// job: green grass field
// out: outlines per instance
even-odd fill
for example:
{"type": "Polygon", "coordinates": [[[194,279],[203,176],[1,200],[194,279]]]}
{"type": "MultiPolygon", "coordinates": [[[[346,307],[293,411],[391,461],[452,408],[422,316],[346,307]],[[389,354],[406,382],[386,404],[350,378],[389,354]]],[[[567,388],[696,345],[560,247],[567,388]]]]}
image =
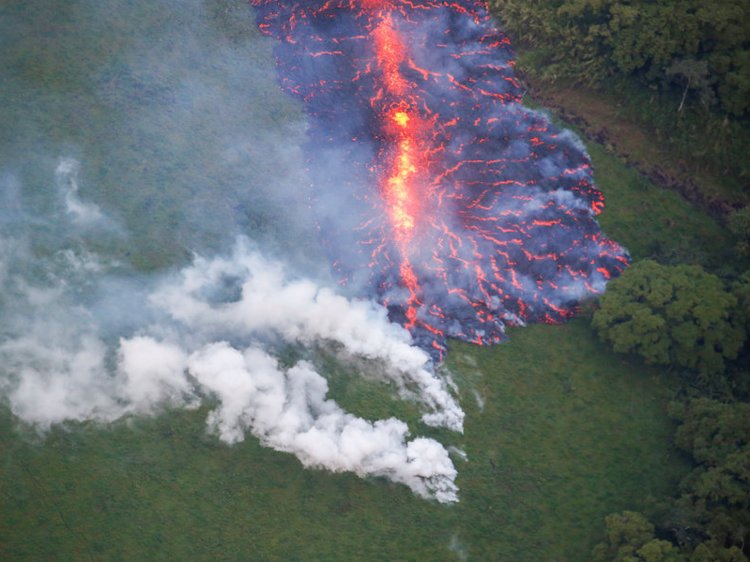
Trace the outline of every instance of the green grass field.
{"type": "Polygon", "coordinates": [[[707,268],[721,270],[728,260],[736,259],[731,235],[715,220],[680,197],[677,193],[660,188],[649,181],[608,153],[599,145],[590,142],[589,149],[594,163],[595,177],[606,198],[606,208],[600,219],[600,223],[607,234],[628,248],[634,259],[652,258],[666,264],[687,263],[703,265],[707,268]]]}
{"type": "MultiPolygon", "coordinates": [[[[331,395],[353,413],[372,418],[396,415],[409,421],[415,435],[433,436],[466,452],[467,461],[456,456],[461,502],[446,506],[415,497],[407,488],[382,479],[362,480],[353,475],[303,469],[294,457],[264,448],[250,435],[244,443],[229,447],[205,431],[206,406],[194,411],[168,411],[157,417],[127,419],[112,425],[70,424],[42,436],[20,426],[4,404],[0,406],[0,560],[25,561],[56,560],[418,561],[441,560],[581,562],[604,534],[603,516],[619,509],[649,510],[649,497],[669,493],[688,467],[672,446],[673,423],[667,418],[666,403],[671,397],[669,374],[604,349],[582,317],[563,326],[538,325],[511,330],[509,343],[486,349],[452,341],[446,365],[456,380],[467,416],[464,436],[421,426],[416,406],[393,396],[394,388],[359,377],[321,352],[317,359],[331,375],[331,395]]],[[[71,137],[84,157],[83,191],[107,209],[107,201],[116,201],[128,230],[140,227],[126,247],[112,250],[137,268],[149,270],[185,261],[184,233],[200,227],[209,249],[224,223],[235,219],[234,170],[223,171],[213,149],[219,141],[221,111],[195,116],[196,123],[155,122],[136,112],[143,124],[110,113],[120,104],[139,105],[139,100],[96,99],[70,93],[59,75],[62,63],[73,65],[71,72],[89,76],[91,64],[63,50],[43,50],[47,85],[65,89],[60,99],[26,100],[0,94],[5,108],[26,120],[34,116],[34,102],[51,110],[2,146],[6,164],[26,153],[22,170],[31,170],[26,181],[44,181],[28,153],[45,138],[45,162],[57,156],[52,147],[71,137]],[[169,208],[169,201],[193,194],[217,224],[193,226],[189,210],[169,208]],[[73,128],[65,115],[52,115],[60,107],[79,120],[73,128]],[[229,189],[229,200],[212,197],[213,190],[229,189]],[[211,151],[188,140],[202,137],[211,151]]],[[[718,268],[729,237],[719,225],[674,195],[649,184],[597,145],[591,147],[597,180],[608,201],[600,220],[608,235],[627,246],[634,256],[690,261],[718,268]]],[[[162,33],[175,42],[182,35],[164,23],[173,21],[165,10],[152,12],[142,2],[137,21],[129,21],[126,3],[109,0],[107,29],[86,48],[99,53],[105,40],[136,41],[138,33],[162,33]]],[[[268,75],[248,78],[249,93],[264,101],[249,109],[248,124],[264,119],[283,124],[299,118],[280,96],[268,75]]],[[[291,156],[272,151],[273,137],[247,148],[253,189],[273,191],[274,185],[263,184],[291,156]]],[[[284,208],[280,203],[262,213],[248,213],[245,227],[263,230],[263,239],[270,240],[284,208]]],[[[211,18],[236,9],[222,26],[252,34],[252,27],[233,28],[241,2],[207,1],[202,4],[211,18]]],[[[218,84],[226,77],[216,57],[198,69],[218,84]]],[[[169,63],[195,67],[191,52],[169,63]]],[[[213,23],[202,40],[219,42],[213,23]]],[[[44,0],[35,0],[37,18],[45,18],[44,0]]],[[[196,34],[206,22],[189,20],[187,27],[196,34]]],[[[123,65],[122,83],[137,82],[123,65]]],[[[270,57],[268,42],[252,56],[270,57]]],[[[228,39],[234,49],[246,48],[234,35],[228,39]]],[[[71,16],[71,35],[82,22],[71,16]]],[[[6,111],[5,124],[13,126],[12,115],[6,111]]]]}
{"type": "MultiPolygon", "coordinates": [[[[263,448],[252,438],[230,448],[205,432],[205,410],[167,412],[154,419],[131,419],[106,428],[88,424],[57,428],[42,440],[20,431],[4,409],[0,434],[2,498],[0,505],[0,559],[18,560],[461,560],[463,553],[470,560],[583,560],[602,532],[602,518],[610,511],[627,508],[644,509],[648,496],[666,493],[686,467],[670,446],[672,425],[665,416],[665,402],[669,395],[660,372],[602,350],[584,320],[561,327],[537,326],[512,331],[510,342],[492,349],[453,343],[448,364],[460,386],[467,417],[465,436],[440,435],[465,451],[469,459],[457,461],[462,501],[449,507],[415,497],[407,488],[387,482],[303,469],[295,458],[263,448]]],[[[384,386],[360,382],[333,393],[346,406],[384,394],[384,386]]]]}

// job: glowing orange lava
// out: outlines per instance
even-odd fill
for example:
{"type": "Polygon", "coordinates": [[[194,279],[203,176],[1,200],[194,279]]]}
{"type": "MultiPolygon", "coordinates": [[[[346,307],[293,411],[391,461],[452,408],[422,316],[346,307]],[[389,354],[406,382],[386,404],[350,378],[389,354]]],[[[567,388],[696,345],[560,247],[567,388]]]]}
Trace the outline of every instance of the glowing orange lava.
{"type": "MultiPolygon", "coordinates": [[[[418,201],[418,193],[416,193],[415,179],[419,171],[418,166],[420,162],[419,154],[417,154],[418,142],[409,126],[410,119],[408,113],[398,110],[391,115],[391,119],[395,123],[397,130],[395,142],[396,152],[390,167],[390,174],[385,179],[383,189],[388,208],[388,213],[395,230],[402,244],[407,244],[415,227],[415,223],[418,201]]],[[[404,253],[407,248],[401,248],[404,253]]]]}
{"type": "Polygon", "coordinates": [[[390,94],[401,95],[405,94],[408,88],[408,82],[400,72],[400,65],[406,60],[405,45],[398,32],[393,26],[392,16],[387,12],[381,15],[382,19],[372,32],[378,66],[382,69],[384,85],[390,94]]]}
{"type": "Polygon", "coordinates": [[[487,345],[503,340],[505,325],[532,321],[559,322],[571,317],[582,297],[597,293],[629,263],[626,250],[602,236],[594,218],[603,208],[603,197],[593,184],[590,162],[574,141],[551,126],[546,117],[522,107],[523,89],[513,74],[512,51],[508,40],[494,25],[483,0],[254,0],[260,30],[281,40],[275,49],[283,88],[303,101],[310,120],[308,155],[316,195],[321,237],[343,286],[352,281],[369,297],[376,296],[394,319],[409,328],[416,341],[441,360],[448,336],[487,345]]]}
{"type": "MultiPolygon", "coordinates": [[[[373,30],[374,47],[377,66],[381,70],[386,103],[395,109],[380,107],[374,108],[380,113],[382,122],[390,121],[394,126],[385,128],[395,149],[387,165],[389,172],[384,178],[381,185],[389,219],[393,227],[401,259],[399,270],[402,283],[409,293],[405,312],[407,328],[411,328],[417,323],[417,310],[421,303],[419,298],[420,290],[419,282],[410,261],[410,244],[413,238],[419,210],[418,182],[420,175],[425,176],[425,163],[422,155],[423,143],[419,134],[418,119],[412,117],[416,99],[411,90],[410,84],[401,73],[401,65],[408,61],[406,44],[394,27],[391,14],[383,10],[379,15],[380,20],[373,30]]],[[[380,95],[370,103],[384,104],[380,95]]]]}

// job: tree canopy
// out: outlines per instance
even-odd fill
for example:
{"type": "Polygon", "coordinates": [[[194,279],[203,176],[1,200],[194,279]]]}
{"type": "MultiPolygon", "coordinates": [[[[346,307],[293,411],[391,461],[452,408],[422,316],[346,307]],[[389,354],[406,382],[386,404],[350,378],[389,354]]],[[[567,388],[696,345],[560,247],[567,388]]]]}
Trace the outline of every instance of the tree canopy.
{"type": "Polygon", "coordinates": [[[599,309],[594,313],[592,323],[602,339],[610,343],[617,352],[639,354],[648,363],[684,367],[708,374],[724,371],[726,360],[736,358],[745,339],[745,330],[736,312],[737,298],[725,288],[722,280],[695,265],[663,266],[648,259],[634,264],[608,286],[608,290],[601,299],[599,309]]]}
{"type": "Polygon", "coordinates": [[[696,466],[680,483],[680,495],[667,503],[666,514],[658,529],[641,513],[629,511],[611,514],[606,517],[606,541],[595,547],[592,558],[597,562],[749,562],[743,551],[750,532],[750,404],[738,402],[725,403],[705,398],[697,398],[683,402],[672,402],[670,412],[680,423],[675,439],[677,446],[690,455],[696,466]]]}
{"type": "Polygon", "coordinates": [[[746,255],[750,253],[750,205],[741,209],[733,211],[728,217],[728,227],[736,239],[737,243],[736,250],[741,255],[746,255]]]}
{"type": "Polygon", "coordinates": [[[671,406],[672,415],[682,422],[676,433],[675,443],[690,454],[698,465],[694,471],[683,484],[683,488],[696,498],[707,503],[745,511],[750,510],[750,403],[724,403],[704,398],[698,398],[685,403],[676,403],[671,406]]]}
{"type": "Polygon", "coordinates": [[[741,116],[750,113],[750,44],[750,0],[724,0],[720,2],[706,2],[702,0],[569,0],[565,2],[554,0],[493,0],[493,4],[498,9],[507,28],[522,39],[551,46],[557,51],[551,57],[560,72],[591,82],[599,81],[614,74],[637,75],[656,86],[670,85],[686,93],[691,91],[706,105],[718,104],[723,112],[741,116]]]}
{"type": "Polygon", "coordinates": [[[596,546],[593,552],[593,562],[685,562],[686,559],[674,545],[667,541],[654,539],[654,526],[641,513],[630,511],[611,514],[606,517],[606,529],[607,541],[596,546]]]}

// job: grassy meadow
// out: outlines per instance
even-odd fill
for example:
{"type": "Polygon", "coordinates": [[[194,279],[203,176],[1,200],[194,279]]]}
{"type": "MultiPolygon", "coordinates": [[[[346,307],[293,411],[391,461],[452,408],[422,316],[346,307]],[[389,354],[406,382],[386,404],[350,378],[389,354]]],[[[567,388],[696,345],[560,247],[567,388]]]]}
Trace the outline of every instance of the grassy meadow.
{"type": "MultiPolygon", "coordinates": [[[[479,348],[455,342],[447,362],[459,385],[467,415],[465,435],[440,434],[440,438],[466,451],[467,461],[456,458],[462,499],[455,505],[442,505],[415,497],[407,488],[379,479],[367,481],[350,475],[303,469],[294,457],[264,448],[252,437],[235,446],[226,446],[205,431],[206,410],[167,412],[153,419],[130,419],[108,427],[78,423],[56,428],[43,439],[20,429],[4,409],[0,434],[2,498],[0,505],[0,558],[7,560],[512,560],[583,560],[600,535],[602,518],[611,511],[624,508],[648,509],[648,496],[664,494],[686,467],[669,444],[673,428],[664,411],[669,395],[660,372],[602,350],[584,320],[576,320],[563,327],[537,325],[512,331],[509,343],[493,348],[479,348]]],[[[408,410],[410,405],[388,398],[389,388],[359,379],[357,384],[333,384],[333,395],[344,406],[366,416],[368,407],[356,408],[358,402],[375,402],[378,415],[408,410]]],[[[420,435],[431,431],[413,424],[420,435]]]]}
{"type": "MultiPolygon", "coordinates": [[[[231,447],[206,432],[205,420],[210,404],[195,410],[171,410],[150,418],[129,418],[110,425],[71,422],[40,436],[13,417],[6,403],[0,403],[0,561],[72,560],[401,561],[583,561],[602,536],[604,515],[624,508],[650,512],[649,497],[667,494],[688,468],[671,444],[674,427],[665,410],[671,395],[668,373],[605,350],[582,317],[562,326],[537,325],[510,330],[508,343],[486,349],[451,341],[446,367],[455,379],[467,417],[463,436],[422,426],[416,406],[395,397],[393,387],[352,374],[352,368],[321,352],[312,356],[330,375],[331,396],[353,413],[373,419],[395,415],[408,421],[415,435],[433,436],[465,452],[466,460],[455,454],[461,502],[449,506],[418,498],[405,487],[381,480],[304,469],[293,456],[263,448],[253,436],[231,447]]],[[[82,195],[115,212],[123,228],[134,234],[126,240],[81,240],[95,250],[128,262],[140,272],[183,264],[191,251],[219,249],[223,226],[230,223],[263,240],[283,248],[284,214],[290,202],[278,197],[259,210],[282,183],[304,182],[291,171],[277,172],[298,163],[294,149],[279,150],[279,140],[301,139],[299,111],[276,89],[269,42],[259,39],[253,25],[237,25],[238,18],[251,16],[242,0],[193,1],[190,7],[110,0],[99,3],[101,20],[86,15],[93,3],[79,0],[64,8],[50,0],[33,0],[4,7],[20,28],[13,41],[6,33],[0,63],[13,74],[1,96],[0,126],[15,133],[0,142],[0,166],[14,171],[43,209],[55,157],[63,151],[82,158],[82,195]],[[145,54],[156,36],[161,37],[151,72],[175,77],[174,90],[145,90],[140,84],[158,83],[124,54],[145,54]],[[222,124],[231,124],[237,134],[260,123],[276,133],[241,138],[224,151],[222,124]],[[211,95],[223,91],[248,96],[232,105],[213,103],[211,95]],[[231,68],[250,56],[256,73],[245,80],[231,68]],[[204,78],[187,91],[179,89],[191,71],[204,78]],[[211,58],[199,64],[202,41],[210,46],[211,58]],[[32,60],[37,66],[30,77],[18,71],[32,60]]],[[[673,194],[650,184],[598,145],[589,145],[597,180],[608,201],[600,220],[607,234],[629,248],[635,258],[681,259],[719,269],[729,238],[720,225],[673,194]]],[[[300,256],[316,251],[297,247],[300,256]]]]}

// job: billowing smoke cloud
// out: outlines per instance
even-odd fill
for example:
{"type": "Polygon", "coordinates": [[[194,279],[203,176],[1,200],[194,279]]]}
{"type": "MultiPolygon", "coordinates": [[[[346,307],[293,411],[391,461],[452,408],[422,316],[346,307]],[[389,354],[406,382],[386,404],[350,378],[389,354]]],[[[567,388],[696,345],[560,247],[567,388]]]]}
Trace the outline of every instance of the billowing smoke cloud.
{"type": "Polygon", "coordinates": [[[206,337],[230,337],[234,334],[263,334],[274,331],[287,340],[310,344],[322,339],[339,344],[349,353],[385,363],[387,375],[404,390],[414,389],[413,394],[431,410],[423,418],[426,423],[462,431],[463,413],[449,392],[444,381],[433,374],[428,354],[411,344],[411,337],[405,329],[389,321],[384,308],[369,301],[359,300],[351,301],[306,279],[288,280],[280,264],[270,262],[257,253],[250,251],[246,242],[240,242],[231,258],[197,259],[193,266],[182,271],[178,281],[159,290],[151,297],[154,303],[168,312],[172,319],[188,327],[193,335],[201,333],[206,337]]]}
{"type": "Polygon", "coordinates": [[[102,342],[92,334],[64,334],[71,320],[57,324],[50,322],[34,324],[29,333],[7,341],[0,346],[0,358],[4,363],[3,370],[11,375],[1,382],[9,398],[12,411],[20,418],[44,428],[65,420],[77,420],[94,419],[102,421],[109,421],[119,416],[121,409],[114,397],[104,367],[106,349],[102,342]]]}
{"type": "Polygon", "coordinates": [[[307,467],[324,468],[335,472],[350,471],[362,476],[382,476],[407,485],[417,494],[446,502],[457,501],[456,470],[445,448],[433,439],[419,438],[408,441],[409,430],[405,423],[393,418],[371,422],[345,412],[334,401],[327,399],[328,383],[309,362],[302,361],[288,369],[281,368],[277,360],[255,344],[240,351],[225,342],[208,344],[187,356],[179,347],[147,337],[136,337],[120,343],[118,371],[123,380],[121,398],[127,401],[129,411],[144,413],[164,405],[190,405],[198,394],[208,393],[220,403],[209,415],[208,425],[226,443],[242,442],[247,430],[273,449],[294,454],[307,467]]]}
{"type": "MultiPolygon", "coordinates": [[[[231,255],[209,259],[196,256],[191,265],[136,290],[116,272],[120,264],[100,260],[88,251],[69,247],[57,252],[40,277],[30,280],[28,272],[34,260],[27,240],[22,238],[0,242],[3,294],[13,299],[5,305],[6,320],[0,351],[0,388],[15,416],[43,430],[58,422],[90,420],[108,422],[131,415],[155,415],[167,408],[197,406],[206,399],[217,405],[207,419],[208,428],[227,444],[242,441],[249,432],[274,449],[294,454],[305,466],[387,478],[409,486],[415,493],[444,502],[457,501],[456,470],[445,447],[431,438],[410,438],[407,424],[394,418],[370,421],[346,412],[328,397],[328,383],[308,360],[283,368],[272,354],[276,343],[335,344],[341,352],[372,362],[406,396],[420,401],[426,409],[425,422],[461,431],[464,414],[449,391],[449,381],[435,374],[427,353],[412,345],[408,331],[388,321],[384,308],[369,302],[346,299],[308,279],[288,275],[281,264],[266,259],[245,239],[240,239],[231,255]],[[142,324],[113,327],[109,312],[115,307],[127,307],[142,324]]],[[[78,164],[64,159],[65,169],[75,169],[78,164]]],[[[103,224],[108,220],[102,212],[97,219],[103,224]]],[[[68,218],[81,228],[76,215],[68,218]]],[[[89,205],[79,198],[81,209],[89,205]]]]}
{"type": "Polygon", "coordinates": [[[394,418],[370,422],[347,413],[327,397],[327,381],[306,362],[300,362],[285,372],[280,369],[276,360],[257,347],[251,347],[241,352],[224,343],[209,345],[189,358],[189,369],[201,384],[215,393],[222,405],[210,415],[209,422],[224,440],[231,442],[241,440],[247,427],[263,442],[275,449],[295,454],[305,466],[326,468],[335,471],[350,471],[362,476],[384,476],[407,485],[418,494],[445,502],[456,501],[455,469],[444,447],[432,439],[418,438],[407,442],[408,430],[406,424],[394,418]]]}

